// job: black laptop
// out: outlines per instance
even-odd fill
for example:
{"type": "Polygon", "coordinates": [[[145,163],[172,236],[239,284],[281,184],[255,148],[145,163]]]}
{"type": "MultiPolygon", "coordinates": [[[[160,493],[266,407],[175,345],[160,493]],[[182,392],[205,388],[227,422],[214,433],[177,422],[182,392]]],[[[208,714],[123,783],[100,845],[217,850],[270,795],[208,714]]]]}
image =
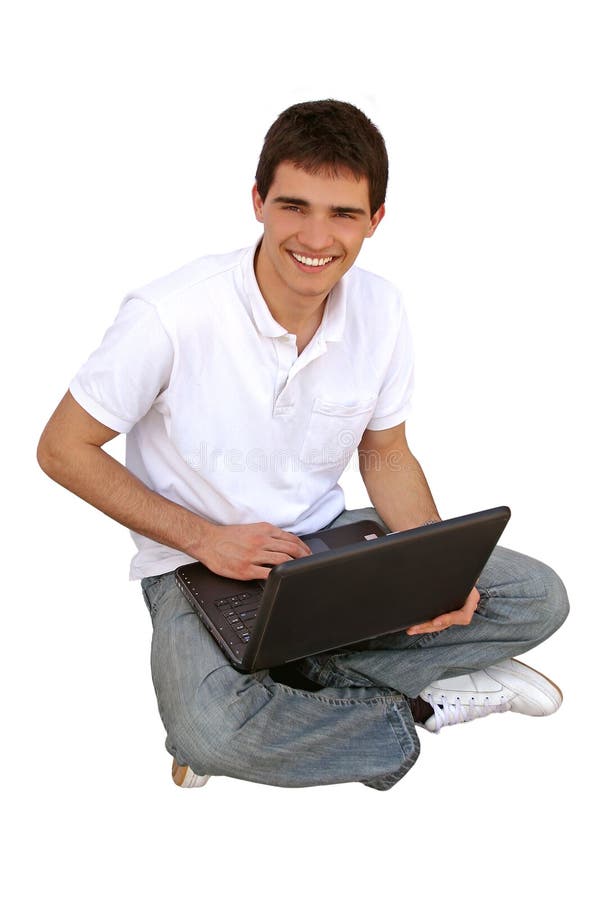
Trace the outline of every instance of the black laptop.
{"type": "Polygon", "coordinates": [[[186,564],[175,571],[178,586],[234,666],[243,671],[275,667],[306,656],[401,630],[461,607],[478,578],[509,519],[511,510],[503,506],[388,535],[375,522],[368,519],[303,536],[313,555],[275,565],[265,581],[238,581],[218,576],[200,563],[186,564]]]}

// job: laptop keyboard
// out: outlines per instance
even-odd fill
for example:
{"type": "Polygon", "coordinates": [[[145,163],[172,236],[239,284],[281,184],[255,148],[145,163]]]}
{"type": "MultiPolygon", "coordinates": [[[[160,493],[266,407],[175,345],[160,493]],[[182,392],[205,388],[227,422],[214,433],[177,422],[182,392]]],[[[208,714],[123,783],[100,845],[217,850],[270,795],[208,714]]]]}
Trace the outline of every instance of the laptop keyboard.
{"type": "Polygon", "coordinates": [[[215,605],[222,617],[222,622],[216,626],[230,647],[237,653],[241,650],[248,641],[250,637],[260,602],[263,593],[262,589],[258,588],[216,601],[215,605]]]}

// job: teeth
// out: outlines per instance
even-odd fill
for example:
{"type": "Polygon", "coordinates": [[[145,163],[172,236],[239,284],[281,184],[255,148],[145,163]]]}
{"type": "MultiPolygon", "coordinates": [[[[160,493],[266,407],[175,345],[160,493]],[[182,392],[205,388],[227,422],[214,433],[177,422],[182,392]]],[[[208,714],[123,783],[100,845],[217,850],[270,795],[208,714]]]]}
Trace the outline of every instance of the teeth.
{"type": "Polygon", "coordinates": [[[316,267],[318,266],[322,266],[330,262],[334,258],[330,256],[323,258],[313,258],[302,256],[296,253],[292,253],[293,257],[300,262],[305,265],[316,267]]]}

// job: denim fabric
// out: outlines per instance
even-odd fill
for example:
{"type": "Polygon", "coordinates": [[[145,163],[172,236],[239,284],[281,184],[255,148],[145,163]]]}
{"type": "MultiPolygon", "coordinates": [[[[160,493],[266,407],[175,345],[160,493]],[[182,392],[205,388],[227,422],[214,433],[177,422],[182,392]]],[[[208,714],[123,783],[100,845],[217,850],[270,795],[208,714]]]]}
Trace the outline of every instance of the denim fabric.
{"type": "MultiPolygon", "coordinates": [[[[565,620],[569,606],[563,583],[547,565],[513,551],[497,546],[477,583],[482,599],[470,625],[430,634],[410,636],[402,632],[310,657],[297,663],[298,670],[317,684],[314,692],[275,681],[268,669],[245,675],[232,667],[177,588],[173,573],[142,579],[142,590],[153,621],[151,668],[160,714],[167,732],[166,747],[180,765],[188,765],[199,774],[223,775],[273,785],[296,787],[359,781],[379,790],[389,789],[409,771],[419,755],[419,745],[408,701],[434,680],[477,670],[529,650],[552,634],[565,620]]],[[[372,508],[343,512],[329,527],[368,517],[383,524],[372,508]]]]}

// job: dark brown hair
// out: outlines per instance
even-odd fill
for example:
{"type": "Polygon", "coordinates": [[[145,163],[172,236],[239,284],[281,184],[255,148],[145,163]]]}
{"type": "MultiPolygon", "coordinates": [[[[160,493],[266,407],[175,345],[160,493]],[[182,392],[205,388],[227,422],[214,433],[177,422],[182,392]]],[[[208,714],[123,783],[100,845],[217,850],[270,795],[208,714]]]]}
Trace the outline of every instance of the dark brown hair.
{"type": "Polygon", "coordinates": [[[381,206],[385,199],[388,176],[388,159],[384,141],[378,129],[361,110],[349,103],[330,99],[295,104],[281,113],[266,134],[256,173],[256,181],[258,192],[264,201],[272,184],[277,166],[286,160],[312,174],[325,170],[335,174],[347,169],[358,178],[365,176],[368,180],[371,215],[381,206]]]}

